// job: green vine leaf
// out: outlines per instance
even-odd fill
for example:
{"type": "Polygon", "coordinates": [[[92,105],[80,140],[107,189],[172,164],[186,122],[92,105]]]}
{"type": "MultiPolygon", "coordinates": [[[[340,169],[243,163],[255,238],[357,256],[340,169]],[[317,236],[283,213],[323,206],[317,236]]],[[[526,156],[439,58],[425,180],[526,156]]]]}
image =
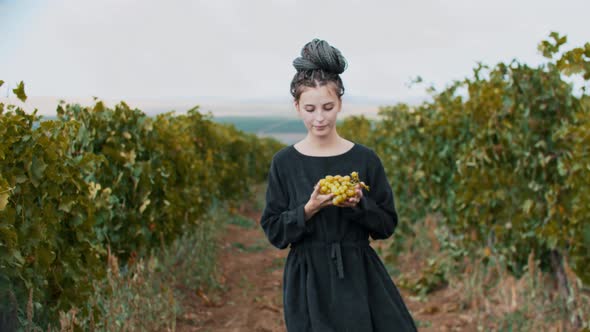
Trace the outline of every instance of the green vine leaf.
{"type": "Polygon", "coordinates": [[[27,94],[26,96],[25,91],[24,83],[22,80],[17,86],[16,88],[12,90],[13,92],[17,97],[17,98],[23,102],[25,102],[27,98],[27,94]]]}

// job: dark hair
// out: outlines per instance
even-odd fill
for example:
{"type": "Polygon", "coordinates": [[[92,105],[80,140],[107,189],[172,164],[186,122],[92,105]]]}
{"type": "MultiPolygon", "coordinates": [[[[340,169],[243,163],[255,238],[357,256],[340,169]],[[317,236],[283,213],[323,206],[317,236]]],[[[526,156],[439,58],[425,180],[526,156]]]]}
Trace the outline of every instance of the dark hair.
{"type": "Polygon", "coordinates": [[[325,85],[329,83],[333,83],[337,90],[336,92],[339,98],[343,95],[345,90],[339,74],[343,73],[347,66],[346,60],[342,55],[340,51],[327,43],[325,40],[314,39],[302,48],[301,55],[293,61],[293,65],[297,71],[292,80],[290,91],[295,100],[299,100],[301,94],[305,87],[316,87],[325,85]]]}

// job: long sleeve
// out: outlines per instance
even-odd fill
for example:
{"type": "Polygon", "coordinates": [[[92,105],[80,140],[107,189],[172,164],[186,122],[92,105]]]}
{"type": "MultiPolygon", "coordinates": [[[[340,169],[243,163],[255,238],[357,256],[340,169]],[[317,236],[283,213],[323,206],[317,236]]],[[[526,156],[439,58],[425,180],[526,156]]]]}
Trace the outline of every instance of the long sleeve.
{"type": "Polygon", "coordinates": [[[347,217],[352,220],[359,223],[369,231],[369,235],[374,239],[385,239],[392,236],[398,223],[398,216],[395,207],[393,192],[380,159],[375,154],[374,166],[370,168],[369,183],[370,191],[364,191],[363,196],[358,204],[354,207],[348,209],[347,217]]]}
{"type": "Polygon", "coordinates": [[[288,197],[284,186],[280,180],[279,174],[275,160],[273,158],[268,177],[268,186],[266,192],[266,204],[261,217],[260,224],[271,244],[280,249],[286,248],[290,243],[295,242],[302,238],[306,230],[304,210],[305,203],[292,209],[288,210],[288,197]]]}

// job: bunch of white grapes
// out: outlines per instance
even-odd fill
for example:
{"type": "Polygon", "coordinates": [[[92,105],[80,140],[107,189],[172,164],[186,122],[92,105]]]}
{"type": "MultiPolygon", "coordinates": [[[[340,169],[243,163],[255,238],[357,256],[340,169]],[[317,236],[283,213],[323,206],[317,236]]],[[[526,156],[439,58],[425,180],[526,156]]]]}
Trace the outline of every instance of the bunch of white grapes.
{"type": "Polygon", "coordinates": [[[333,204],[337,205],[343,202],[347,199],[356,196],[355,187],[359,182],[362,187],[369,191],[369,187],[359,180],[358,173],[353,171],[350,175],[343,176],[339,175],[328,175],[319,181],[320,189],[320,193],[325,194],[329,194],[334,193],[335,195],[332,200],[333,204]]]}

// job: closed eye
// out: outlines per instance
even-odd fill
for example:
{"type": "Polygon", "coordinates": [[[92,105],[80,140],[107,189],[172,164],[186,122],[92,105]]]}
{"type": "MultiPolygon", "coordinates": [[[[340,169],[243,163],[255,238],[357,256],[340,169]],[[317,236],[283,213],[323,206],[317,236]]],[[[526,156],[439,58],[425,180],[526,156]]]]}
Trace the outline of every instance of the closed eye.
{"type": "MultiPolygon", "coordinates": [[[[334,108],[334,103],[330,102],[323,105],[324,110],[330,111],[331,110],[334,108]]],[[[306,105],[305,111],[306,110],[308,112],[313,112],[315,109],[315,107],[309,107],[312,105],[306,105]]]]}

